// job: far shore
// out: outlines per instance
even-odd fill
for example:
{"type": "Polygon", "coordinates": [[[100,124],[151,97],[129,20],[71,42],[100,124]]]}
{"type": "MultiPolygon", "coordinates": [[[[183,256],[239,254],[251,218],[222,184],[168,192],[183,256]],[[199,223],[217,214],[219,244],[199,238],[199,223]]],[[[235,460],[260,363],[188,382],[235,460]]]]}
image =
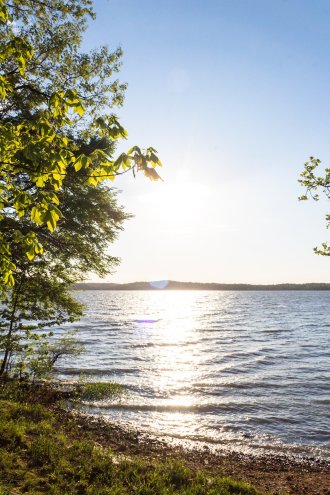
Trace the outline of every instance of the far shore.
{"type": "Polygon", "coordinates": [[[90,282],[78,283],[73,286],[73,290],[101,290],[124,291],[157,290],[155,291],[182,290],[194,290],[217,291],[330,291],[330,283],[304,283],[300,284],[288,283],[261,285],[263,284],[234,284],[212,283],[188,282],[160,280],[159,281],[126,283],[126,284],[90,282]]]}

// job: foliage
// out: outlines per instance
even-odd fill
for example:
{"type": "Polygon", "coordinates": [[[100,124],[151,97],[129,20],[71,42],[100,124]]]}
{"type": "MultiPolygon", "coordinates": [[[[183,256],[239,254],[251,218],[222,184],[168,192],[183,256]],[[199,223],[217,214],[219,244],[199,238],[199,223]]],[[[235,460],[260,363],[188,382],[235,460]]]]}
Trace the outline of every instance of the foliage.
{"type": "Polygon", "coordinates": [[[59,495],[66,493],[73,495],[189,495],[258,495],[258,491],[247,483],[235,481],[226,477],[216,477],[206,473],[193,471],[180,462],[171,460],[159,462],[155,461],[146,462],[138,457],[127,460],[116,457],[107,446],[103,446],[82,430],[76,422],[39,404],[21,404],[0,399],[0,451],[1,491],[10,494],[14,488],[15,493],[59,495]]]}
{"type": "MultiPolygon", "coordinates": [[[[65,356],[69,356],[71,358],[80,354],[83,352],[83,346],[79,344],[74,335],[75,332],[69,331],[56,340],[50,342],[48,339],[41,342],[39,341],[34,350],[32,346],[31,358],[25,361],[20,355],[20,363],[25,364],[26,374],[34,380],[36,378],[46,378],[52,371],[54,366],[59,359],[65,356]]],[[[22,366],[20,366],[20,373],[22,373],[22,366]]]]}
{"type": "MultiPolygon", "coordinates": [[[[107,245],[115,239],[121,228],[122,222],[130,216],[123,212],[122,208],[117,206],[115,193],[103,184],[96,187],[87,184],[83,172],[68,174],[59,195],[62,203],[63,219],[56,230],[51,234],[45,226],[37,226],[29,219],[19,221],[22,227],[33,232],[35,228],[46,249],[43,256],[32,260],[28,260],[18,245],[12,255],[16,265],[16,285],[6,291],[2,301],[3,306],[0,310],[0,351],[4,353],[0,369],[0,376],[5,372],[21,376],[29,375],[35,378],[48,372],[57,359],[65,354],[75,355],[73,342],[69,347],[68,342],[60,342],[57,351],[48,343],[49,333],[43,333],[42,328],[78,320],[82,313],[82,306],[76,302],[70,290],[72,284],[81,279],[87,271],[93,271],[102,276],[107,273],[119,262],[107,253],[107,245]]],[[[12,219],[3,219],[0,224],[6,226],[12,219]]]]}
{"type": "Polygon", "coordinates": [[[152,180],[160,178],[154,168],[161,164],[153,147],[143,151],[136,145],[114,160],[115,140],[126,137],[127,133],[113,113],[113,106],[122,104],[125,86],[113,77],[120,68],[121,49],[110,52],[105,46],[90,53],[81,53],[80,47],[88,19],[94,16],[91,0],[12,0],[0,0],[0,292],[2,296],[0,314],[0,376],[9,372],[15,376],[27,376],[37,377],[48,372],[57,359],[64,354],[77,352],[75,345],[52,348],[48,340],[50,335],[42,330],[47,327],[77,320],[83,309],[70,294],[70,286],[92,271],[102,276],[110,272],[119,260],[107,254],[107,247],[116,237],[127,216],[117,204],[115,192],[110,189],[108,179],[113,181],[117,175],[132,170],[134,174],[140,170],[152,180]]]}
{"type": "Polygon", "coordinates": [[[50,372],[57,359],[64,355],[76,355],[80,349],[71,335],[65,335],[57,342],[49,343],[52,332],[44,332],[43,328],[55,324],[60,324],[67,321],[73,321],[81,316],[82,306],[72,298],[65,283],[54,279],[54,273],[49,276],[46,269],[42,270],[38,266],[38,273],[34,273],[36,268],[33,264],[30,277],[28,271],[23,274],[18,284],[8,293],[6,298],[3,302],[4,306],[0,313],[0,350],[3,354],[0,367],[0,376],[5,373],[22,378],[29,376],[34,379],[45,375],[50,372]]]}
{"type": "MultiPolygon", "coordinates": [[[[324,168],[321,175],[316,174],[321,164],[320,160],[311,156],[309,160],[304,165],[304,170],[301,174],[300,184],[307,190],[304,195],[300,196],[299,200],[307,200],[310,196],[315,202],[319,200],[318,190],[322,190],[326,198],[330,199],[330,168],[324,168]]],[[[326,256],[330,256],[330,247],[327,242],[323,242],[321,248],[314,248],[315,253],[326,256]]],[[[327,228],[330,228],[330,214],[327,214],[325,218],[327,223],[327,228]]]]}
{"type": "Polygon", "coordinates": [[[17,268],[13,254],[17,248],[24,252],[26,257],[30,261],[44,253],[45,247],[37,229],[24,228],[26,221],[31,222],[40,227],[45,225],[51,234],[63,216],[60,193],[67,175],[73,172],[85,171],[86,183],[95,186],[106,179],[114,180],[115,176],[130,170],[134,172],[141,170],[152,179],[158,179],[158,174],[154,169],[160,162],[153,148],[148,148],[145,153],[135,146],[115,160],[100,143],[125,138],[127,133],[111,110],[113,106],[122,103],[125,86],[112,77],[119,70],[121,49],[111,52],[105,47],[87,54],[79,51],[88,18],[94,16],[90,0],[11,0],[0,0],[0,219],[13,220],[5,234],[1,229],[0,238],[0,289],[14,285],[17,277],[17,268]],[[90,146],[94,139],[100,145],[90,146]]]}

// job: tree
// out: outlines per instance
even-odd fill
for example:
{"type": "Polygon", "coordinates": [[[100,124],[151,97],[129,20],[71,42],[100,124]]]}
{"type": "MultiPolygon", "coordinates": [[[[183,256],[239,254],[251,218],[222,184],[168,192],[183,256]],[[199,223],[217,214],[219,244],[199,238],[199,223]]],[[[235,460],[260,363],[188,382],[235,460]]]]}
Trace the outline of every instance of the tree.
{"type": "MultiPolygon", "coordinates": [[[[117,204],[115,192],[103,182],[96,187],[86,183],[86,171],[82,170],[77,173],[72,171],[68,173],[58,194],[62,207],[62,218],[54,232],[50,233],[45,225],[37,225],[26,217],[19,220],[21,230],[35,234],[41,239],[45,249],[44,256],[29,260],[18,244],[12,254],[16,269],[16,285],[12,288],[8,288],[2,301],[3,307],[0,311],[0,352],[2,356],[0,363],[0,376],[7,372],[20,376],[35,374],[50,370],[51,366],[55,363],[54,356],[63,355],[63,342],[59,342],[59,348],[49,344],[49,333],[43,331],[43,327],[50,327],[79,319],[82,313],[82,306],[76,302],[70,290],[74,283],[84,278],[86,272],[92,271],[101,276],[109,273],[120,261],[107,253],[107,247],[117,236],[125,219],[130,217],[117,204]]],[[[0,223],[5,236],[10,234],[10,226],[16,219],[4,218],[0,223]]],[[[76,351],[75,345],[66,346],[66,353],[76,351]]]]}
{"type": "Polygon", "coordinates": [[[121,49],[111,52],[105,47],[88,54],[79,51],[88,16],[94,16],[90,0],[0,0],[0,233],[0,287],[3,305],[0,315],[0,376],[10,369],[20,375],[37,373],[53,364],[55,356],[63,355],[50,345],[43,328],[80,318],[82,308],[70,294],[70,287],[91,270],[103,277],[119,261],[106,253],[107,245],[115,238],[127,215],[117,206],[115,194],[107,183],[121,173],[142,171],[153,180],[160,178],[154,168],[161,164],[153,147],[143,151],[136,146],[114,160],[115,140],[126,137],[126,132],[112,112],[113,106],[122,104],[125,86],[112,77],[119,69],[121,49]]]}
{"type": "Polygon", "coordinates": [[[0,362],[0,377],[10,374],[21,379],[26,376],[38,376],[51,370],[51,358],[53,349],[49,342],[52,332],[43,331],[44,327],[49,327],[53,325],[76,321],[82,315],[82,306],[76,302],[68,290],[68,286],[61,276],[61,272],[57,271],[58,267],[45,267],[42,261],[42,265],[31,263],[21,275],[12,290],[8,291],[2,302],[3,308],[0,313],[0,353],[2,354],[0,362]]]}
{"type": "Polygon", "coordinates": [[[119,69],[121,49],[111,52],[105,47],[88,54],[79,52],[83,33],[87,25],[87,19],[94,16],[90,0],[0,0],[0,218],[15,219],[15,228],[11,227],[10,235],[0,232],[0,289],[6,290],[6,286],[14,286],[17,272],[13,254],[18,245],[30,261],[44,253],[44,247],[35,230],[22,230],[21,224],[26,218],[38,225],[46,225],[49,231],[53,232],[62,216],[60,194],[65,177],[73,171],[85,170],[87,183],[95,186],[107,179],[114,180],[119,173],[142,171],[153,180],[159,177],[154,167],[161,164],[152,147],[143,152],[136,146],[114,160],[102,143],[126,137],[126,132],[112,112],[113,106],[122,104],[125,86],[112,77],[119,69]]]}
{"type": "MultiPolygon", "coordinates": [[[[322,191],[329,200],[330,198],[330,168],[326,168],[322,171],[322,175],[318,176],[317,177],[316,172],[321,164],[320,160],[311,156],[309,160],[304,165],[304,170],[301,174],[300,184],[307,190],[304,195],[300,196],[299,200],[307,200],[309,197],[316,201],[320,200],[319,199],[318,189],[322,191]]],[[[314,248],[314,253],[326,256],[330,256],[330,247],[327,242],[323,242],[321,248],[314,248]]],[[[327,214],[325,218],[327,223],[327,228],[330,228],[330,214],[327,214]]]]}

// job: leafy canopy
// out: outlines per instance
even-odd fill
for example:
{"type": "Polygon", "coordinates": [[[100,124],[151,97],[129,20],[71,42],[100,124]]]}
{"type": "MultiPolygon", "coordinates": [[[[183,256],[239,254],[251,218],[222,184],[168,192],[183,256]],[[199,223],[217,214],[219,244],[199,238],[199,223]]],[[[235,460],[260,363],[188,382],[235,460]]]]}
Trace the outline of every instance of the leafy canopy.
{"type": "MultiPolygon", "coordinates": [[[[320,200],[318,192],[321,189],[325,196],[330,200],[330,168],[324,168],[321,175],[317,175],[317,173],[321,164],[321,160],[311,157],[304,165],[304,171],[301,173],[299,182],[306,190],[305,194],[300,196],[299,200],[307,200],[309,197],[316,201],[320,200]]],[[[314,252],[321,255],[330,256],[330,247],[327,242],[323,242],[321,248],[314,248],[314,252]]],[[[327,228],[330,228],[330,214],[326,215],[327,228]]]]}
{"type": "Polygon", "coordinates": [[[118,71],[121,49],[111,53],[105,46],[88,54],[80,52],[80,46],[88,17],[94,16],[90,0],[0,0],[0,221],[6,218],[9,231],[0,231],[0,290],[4,291],[6,286],[14,286],[17,273],[14,252],[20,248],[30,262],[43,254],[45,248],[37,229],[28,229],[26,225],[30,222],[37,226],[46,226],[49,232],[53,233],[63,216],[60,193],[65,179],[69,174],[84,171],[86,183],[95,187],[106,179],[114,180],[117,175],[132,170],[134,174],[140,170],[153,181],[160,178],[154,167],[161,165],[154,148],[148,148],[145,152],[135,146],[115,159],[107,152],[108,146],[90,146],[91,142],[113,141],[128,135],[112,111],[113,105],[122,105],[124,86],[112,76],[118,71]]]}

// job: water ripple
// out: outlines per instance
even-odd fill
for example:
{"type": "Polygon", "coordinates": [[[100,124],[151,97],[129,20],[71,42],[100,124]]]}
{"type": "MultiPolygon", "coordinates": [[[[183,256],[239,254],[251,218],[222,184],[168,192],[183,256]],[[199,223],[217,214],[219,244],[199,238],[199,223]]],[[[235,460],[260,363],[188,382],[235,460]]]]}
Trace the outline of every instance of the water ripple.
{"type": "Polygon", "coordinates": [[[86,305],[86,315],[79,324],[81,342],[86,348],[86,353],[73,363],[70,359],[62,362],[58,371],[66,380],[82,374],[96,380],[114,380],[126,385],[128,391],[122,402],[95,404],[96,412],[108,415],[126,423],[164,435],[194,440],[203,438],[206,442],[267,449],[300,451],[307,454],[330,458],[329,390],[330,374],[329,356],[330,292],[242,292],[154,291],[132,292],[87,291],[77,293],[77,297],[86,305]]]}

